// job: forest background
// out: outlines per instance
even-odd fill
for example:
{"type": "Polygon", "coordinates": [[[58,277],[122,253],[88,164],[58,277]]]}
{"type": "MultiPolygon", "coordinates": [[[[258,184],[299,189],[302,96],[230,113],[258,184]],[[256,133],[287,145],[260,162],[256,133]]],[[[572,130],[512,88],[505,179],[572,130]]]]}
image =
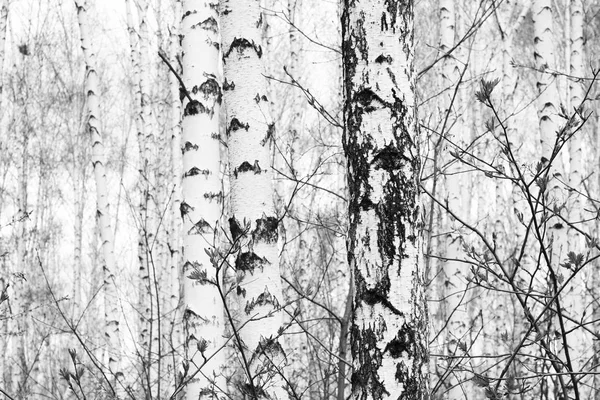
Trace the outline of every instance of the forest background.
{"type": "MultiPolygon", "coordinates": [[[[251,398],[257,394],[246,380],[254,375],[266,392],[281,384],[292,398],[346,399],[357,384],[352,378],[352,307],[354,291],[346,246],[349,235],[347,170],[342,138],[344,115],[341,3],[323,0],[263,0],[256,42],[261,42],[262,65],[253,69],[264,81],[264,98],[260,98],[269,130],[263,144],[269,160],[258,166],[272,171],[282,297],[277,303],[265,294],[260,301],[275,306],[258,318],[243,320],[243,306],[232,299],[247,295],[232,257],[241,252],[237,238],[247,235],[250,219],[237,221],[238,236],[228,217],[233,197],[229,177],[240,172],[228,166],[229,109],[216,107],[216,140],[199,157],[213,159],[214,191],[220,221],[199,246],[220,277],[212,282],[203,270],[186,264],[184,249],[191,231],[205,229],[185,217],[195,210],[185,199],[185,179],[203,173],[186,162],[185,118],[194,89],[185,72],[184,37],[193,33],[181,0],[102,1],[2,0],[0,16],[0,341],[0,393],[8,399],[197,398],[199,393],[227,398],[251,398]],[[286,360],[271,359],[263,341],[246,337],[264,348],[258,360],[245,361],[235,337],[262,324],[280,337],[286,360]],[[213,337],[224,339],[220,345],[190,333],[204,318],[191,304],[213,309],[213,319],[230,316],[213,337]],[[192,292],[210,285],[221,290],[209,300],[192,292]],[[107,237],[112,238],[113,256],[107,252],[107,237]]],[[[414,2],[414,90],[418,112],[421,197],[419,217],[423,239],[422,282],[429,311],[429,393],[433,399],[509,398],[514,399],[600,399],[600,320],[598,256],[600,129],[596,86],[600,3],[592,0],[478,1],[423,0],[414,2]]],[[[217,49],[213,61],[215,83],[225,86],[222,58],[217,49]]],[[[210,58],[202,52],[197,64],[210,58]]]]}

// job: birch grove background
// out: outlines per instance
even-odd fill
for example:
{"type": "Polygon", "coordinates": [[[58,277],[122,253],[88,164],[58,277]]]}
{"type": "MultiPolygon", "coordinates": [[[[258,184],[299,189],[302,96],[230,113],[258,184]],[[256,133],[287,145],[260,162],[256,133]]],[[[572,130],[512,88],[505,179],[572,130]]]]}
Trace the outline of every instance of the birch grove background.
{"type": "Polygon", "coordinates": [[[451,399],[600,399],[600,126],[598,97],[600,2],[593,0],[391,0],[384,1],[272,0],[0,0],[0,397],[8,399],[451,399]]]}

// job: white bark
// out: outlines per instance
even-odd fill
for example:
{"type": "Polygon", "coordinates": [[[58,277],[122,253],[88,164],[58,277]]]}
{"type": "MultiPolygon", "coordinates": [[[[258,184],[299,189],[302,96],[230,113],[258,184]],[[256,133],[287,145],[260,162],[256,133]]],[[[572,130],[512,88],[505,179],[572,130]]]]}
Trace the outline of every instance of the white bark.
{"type": "MultiPolygon", "coordinates": [[[[0,110],[2,110],[3,88],[3,77],[5,57],[5,41],[7,28],[8,14],[8,0],[3,0],[0,4],[0,110]]],[[[0,121],[1,119],[1,113],[0,115],[0,121]]]]}
{"type": "MultiPolygon", "coordinates": [[[[557,102],[559,98],[555,79],[552,74],[539,72],[538,74],[537,87],[539,96],[537,101],[538,107],[538,114],[540,130],[541,151],[541,156],[549,160],[555,143],[558,126],[558,106],[557,102]]],[[[532,11],[534,26],[534,57],[535,65],[538,69],[543,70],[555,67],[553,19],[553,9],[552,0],[535,0],[532,5],[532,11]]]]}
{"type": "MultiPolygon", "coordinates": [[[[466,306],[468,298],[465,294],[467,287],[464,264],[456,260],[461,259],[462,249],[462,236],[460,230],[461,226],[450,218],[446,218],[446,225],[442,230],[447,233],[445,239],[445,255],[448,260],[443,265],[442,299],[445,299],[440,306],[445,308],[443,324],[449,317],[444,351],[453,356],[462,356],[461,345],[471,345],[465,342],[469,317],[466,306]]],[[[466,134],[467,130],[463,125],[460,113],[455,111],[460,108],[460,95],[456,96],[452,104],[452,99],[456,86],[460,84],[460,71],[455,56],[451,55],[445,58],[442,65],[442,87],[449,90],[443,100],[443,119],[447,119],[442,133],[451,141],[444,146],[446,154],[457,151],[455,146],[464,147],[467,140],[466,134]]],[[[447,203],[450,209],[459,214],[464,214],[464,210],[470,210],[469,203],[469,193],[468,183],[462,178],[466,175],[461,173],[462,167],[461,162],[447,156],[443,158],[449,163],[454,162],[446,169],[444,179],[447,203]]],[[[456,27],[456,21],[455,0],[440,0],[440,53],[446,53],[455,45],[456,27]]],[[[448,391],[447,395],[449,400],[458,400],[463,398],[466,393],[470,397],[471,384],[459,384],[464,380],[464,376],[456,366],[456,361],[449,361],[449,368],[455,368],[454,372],[448,375],[447,379],[448,391]]],[[[461,359],[452,357],[448,360],[459,360],[461,359]]]]}
{"type": "Polygon", "coordinates": [[[216,249],[218,228],[222,212],[222,193],[219,173],[220,169],[219,118],[222,94],[219,79],[219,33],[217,3],[210,0],[184,0],[182,24],[183,42],[183,81],[193,100],[184,99],[183,136],[183,195],[180,209],[183,220],[184,248],[184,291],[187,358],[193,366],[201,367],[203,356],[196,346],[206,342],[204,356],[212,358],[186,389],[186,399],[221,398],[226,387],[222,372],[225,361],[224,349],[220,349],[224,342],[224,318],[223,303],[216,285],[221,285],[221,275],[216,268],[219,258],[211,259],[206,250],[216,249]]]}
{"type": "Polygon", "coordinates": [[[346,0],[343,21],[343,54],[346,92],[344,146],[348,162],[349,204],[350,228],[348,242],[348,257],[355,279],[354,310],[351,329],[353,362],[352,395],[354,399],[423,399],[427,397],[427,315],[422,286],[422,262],[420,233],[417,226],[419,205],[418,184],[420,164],[417,146],[417,124],[412,72],[413,56],[413,1],[383,1],[357,2],[346,0]]]}
{"type": "MultiPolygon", "coordinates": [[[[93,47],[88,14],[90,6],[89,2],[76,0],[77,14],[80,30],[82,48],[86,65],[85,83],[86,103],[87,107],[86,130],[92,145],[92,162],[96,186],[96,211],[97,222],[100,233],[103,258],[105,315],[105,335],[107,339],[107,354],[109,368],[116,378],[121,377],[121,345],[119,327],[119,313],[118,298],[115,280],[116,264],[113,234],[110,223],[107,180],[104,162],[104,148],[101,133],[99,98],[100,89],[96,67],[96,55],[93,47]]],[[[119,391],[119,385],[115,385],[115,390],[119,391]]]]}
{"type": "Polygon", "coordinates": [[[279,308],[282,298],[277,245],[278,233],[278,222],[274,207],[272,173],[268,146],[273,127],[269,114],[265,79],[262,75],[262,64],[261,29],[262,19],[259,0],[226,0],[221,4],[223,54],[225,78],[224,87],[226,108],[228,117],[227,126],[231,190],[231,207],[230,230],[234,239],[239,238],[242,247],[235,262],[239,283],[238,299],[241,303],[242,314],[240,324],[233,328],[238,330],[245,348],[240,349],[243,353],[247,381],[244,385],[252,396],[262,397],[268,394],[271,398],[282,399],[287,397],[282,380],[271,364],[276,363],[279,370],[284,369],[284,358],[278,330],[282,323],[282,316],[279,308]],[[262,367],[267,367],[268,373],[256,374],[262,367]],[[244,231],[245,224],[249,224],[249,231],[244,231]]]}

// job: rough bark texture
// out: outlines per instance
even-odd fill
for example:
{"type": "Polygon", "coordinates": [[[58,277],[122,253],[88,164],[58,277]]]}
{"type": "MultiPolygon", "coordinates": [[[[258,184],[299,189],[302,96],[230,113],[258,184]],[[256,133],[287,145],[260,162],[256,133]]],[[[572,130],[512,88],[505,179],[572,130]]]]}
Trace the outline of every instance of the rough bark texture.
{"type": "MultiPolygon", "coordinates": [[[[104,162],[104,147],[100,133],[99,96],[100,91],[96,67],[95,52],[92,46],[90,27],[88,18],[89,3],[82,1],[75,1],[81,37],[81,44],[86,65],[85,86],[87,109],[86,131],[89,136],[92,147],[92,164],[94,172],[96,186],[97,208],[96,216],[102,242],[101,246],[103,255],[104,267],[105,335],[108,342],[107,354],[109,368],[116,378],[121,376],[120,356],[119,307],[114,275],[116,268],[116,263],[114,251],[114,240],[110,222],[107,181],[104,162]]],[[[115,385],[117,390],[121,385],[115,385]]]]}
{"type": "Polygon", "coordinates": [[[350,330],[354,370],[352,377],[352,394],[354,399],[425,399],[428,395],[427,311],[423,295],[419,222],[419,163],[413,80],[413,1],[364,1],[344,0],[343,31],[343,57],[345,77],[345,116],[344,147],[348,162],[349,208],[350,228],[348,242],[348,256],[355,280],[354,311],[350,330]]]}
{"type": "Polygon", "coordinates": [[[219,116],[222,98],[221,86],[218,77],[219,50],[218,39],[218,14],[216,1],[198,0],[183,0],[182,30],[183,36],[183,81],[193,100],[184,100],[182,144],[183,172],[181,215],[183,222],[184,246],[184,292],[187,357],[191,364],[200,367],[204,356],[208,358],[217,352],[186,389],[186,399],[205,399],[221,397],[226,386],[222,371],[225,362],[224,351],[220,348],[224,343],[224,318],[223,303],[217,287],[222,282],[214,263],[219,259],[212,260],[206,250],[214,249],[217,242],[218,225],[222,212],[222,195],[220,177],[219,116]]]}
{"type": "Polygon", "coordinates": [[[282,298],[277,245],[278,235],[278,220],[275,214],[269,144],[273,129],[269,113],[265,79],[262,74],[262,18],[259,0],[227,0],[221,3],[223,56],[225,77],[224,86],[224,96],[228,118],[226,122],[230,169],[231,195],[231,208],[230,229],[232,238],[242,245],[235,262],[239,287],[237,291],[241,311],[240,322],[234,329],[238,330],[245,348],[241,349],[246,379],[238,388],[252,398],[267,397],[282,399],[287,397],[283,381],[277,370],[282,371],[286,365],[279,333],[283,318],[279,308],[282,298]]]}

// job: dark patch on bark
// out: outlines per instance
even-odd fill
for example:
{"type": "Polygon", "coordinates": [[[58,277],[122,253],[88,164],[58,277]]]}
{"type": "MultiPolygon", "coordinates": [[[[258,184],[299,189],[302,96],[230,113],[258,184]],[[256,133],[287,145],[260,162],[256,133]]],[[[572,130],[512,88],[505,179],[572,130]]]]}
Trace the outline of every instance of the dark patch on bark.
{"type": "Polygon", "coordinates": [[[386,105],[384,101],[370,88],[364,88],[355,94],[354,100],[357,104],[361,106],[364,112],[370,113],[381,107],[386,105]]]}
{"type": "Polygon", "coordinates": [[[213,98],[217,104],[222,104],[222,92],[219,84],[216,78],[212,75],[208,75],[206,80],[199,86],[194,86],[191,91],[194,95],[195,94],[201,93],[206,100],[213,98]]]}
{"type": "Polygon", "coordinates": [[[395,338],[390,341],[386,346],[384,352],[389,352],[392,357],[396,359],[402,357],[402,353],[405,352],[409,355],[413,346],[415,342],[415,334],[413,329],[408,325],[405,322],[398,332],[395,338]]]}
{"type": "Polygon", "coordinates": [[[231,135],[232,130],[234,132],[240,129],[243,129],[247,131],[249,130],[249,125],[248,123],[244,124],[241,122],[236,118],[232,118],[232,119],[229,125],[227,126],[226,131],[227,136],[231,135]]]}
{"type": "Polygon", "coordinates": [[[245,308],[245,312],[248,316],[252,312],[255,307],[259,306],[272,305],[276,309],[279,305],[277,300],[265,287],[265,291],[258,296],[257,298],[247,302],[245,308]]]}
{"type": "MultiPolygon", "coordinates": [[[[365,388],[374,399],[380,399],[389,394],[379,376],[378,371],[382,361],[382,355],[377,345],[380,334],[374,331],[372,326],[365,327],[361,329],[353,323],[350,329],[352,353],[354,357],[354,363],[356,367],[351,376],[352,393],[360,393],[354,388],[365,388]]],[[[367,396],[360,397],[361,400],[367,396]]]]}
{"type": "Polygon", "coordinates": [[[232,240],[235,241],[242,236],[243,236],[244,232],[243,228],[242,227],[235,217],[236,216],[231,216],[233,217],[230,217],[228,221],[229,221],[230,232],[232,236],[232,240]]]}
{"type": "Polygon", "coordinates": [[[188,102],[184,110],[184,116],[190,116],[195,115],[201,113],[206,113],[210,111],[203,105],[203,104],[196,100],[191,100],[193,101],[188,102]]]}
{"type": "Polygon", "coordinates": [[[181,149],[183,154],[191,150],[198,150],[199,148],[200,147],[196,144],[192,144],[191,142],[187,141],[186,141],[184,145],[181,149]]]}
{"type": "Polygon", "coordinates": [[[182,219],[191,211],[195,208],[191,206],[184,201],[183,200],[180,204],[180,212],[182,219]]]}
{"type": "Polygon", "coordinates": [[[260,174],[262,171],[259,165],[258,160],[255,160],[254,164],[252,165],[247,161],[245,161],[236,168],[234,170],[234,175],[237,179],[239,173],[252,171],[255,174],[260,174]]]}
{"type": "Polygon", "coordinates": [[[279,357],[285,355],[285,351],[277,339],[278,338],[272,338],[262,338],[259,343],[253,355],[253,359],[260,358],[260,356],[265,355],[271,360],[275,360],[279,357]]]}
{"type": "Polygon", "coordinates": [[[233,82],[228,82],[227,79],[225,79],[222,87],[224,92],[225,91],[236,89],[235,88],[235,83],[233,82]]]}
{"type": "Polygon", "coordinates": [[[253,49],[256,53],[259,59],[261,58],[263,53],[262,48],[259,44],[258,46],[253,40],[252,42],[245,38],[234,38],[229,47],[228,51],[223,55],[223,60],[227,59],[232,51],[236,49],[240,55],[245,53],[247,49],[253,49]]]}
{"type": "Polygon", "coordinates": [[[198,175],[203,175],[207,176],[211,174],[210,170],[206,169],[204,170],[200,170],[200,169],[196,167],[192,167],[191,169],[184,173],[184,177],[188,177],[198,175]]]}
{"type": "Polygon", "coordinates": [[[387,17],[385,12],[383,12],[381,18],[381,26],[380,24],[381,30],[382,32],[386,31],[390,28],[388,28],[387,17]]]}
{"type": "Polygon", "coordinates": [[[211,200],[217,199],[218,203],[219,202],[221,201],[223,197],[223,193],[221,192],[207,192],[202,196],[206,199],[211,200]]]}
{"type": "Polygon", "coordinates": [[[211,225],[208,222],[202,218],[199,219],[192,227],[187,233],[189,235],[199,235],[209,233],[212,229],[211,225]]]}
{"type": "Polygon", "coordinates": [[[246,252],[240,253],[236,259],[235,263],[235,267],[237,271],[248,271],[252,273],[257,267],[263,269],[265,264],[270,263],[265,258],[259,257],[256,253],[249,251],[251,252],[246,252]]]}
{"type": "Polygon", "coordinates": [[[256,227],[252,233],[252,237],[254,241],[261,241],[267,243],[273,243],[277,242],[278,238],[278,219],[272,216],[268,217],[264,217],[256,220],[256,227]]]}
{"type": "Polygon", "coordinates": [[[391,142],[382,149],[378,149],[374,151],[374,155],[371,164],[377,169],[382,169],[387,171],[391,173],[398,170],[402,167],[405,162],[410,162],[398,149],[395,144],[396,143],[391,142]]]}
{"type": "Polygon", "coordinates": [[[195,26],[191,26],[193,30],[197,26],[207,31],[213,32],[214,34],[218,34],[219,29],[218,28],[218,24],[215,18],[212,16],[199,23],[195,26]]]}
{"type": "Polygon", "coordinates": [[[375,59],[375,63],[382,64],[384,63],[391,64],[393,60],[391,56],[389,55],[385,55],[381,54],[375,59]]]}

